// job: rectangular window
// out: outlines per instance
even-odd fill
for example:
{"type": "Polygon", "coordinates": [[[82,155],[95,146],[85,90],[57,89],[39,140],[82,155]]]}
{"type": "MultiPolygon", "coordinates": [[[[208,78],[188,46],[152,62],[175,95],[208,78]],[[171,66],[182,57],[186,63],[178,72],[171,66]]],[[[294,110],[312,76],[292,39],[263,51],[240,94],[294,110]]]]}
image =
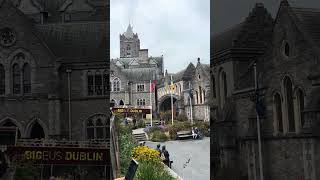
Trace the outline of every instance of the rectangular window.
{"type": "Polygon", "coordinates": [[[102,95],[102,77],[99,73],[98,75],[95,75],[95,91],[96,95],[102,95]]]}
{"type": "Polygon", "coordinates": [[[94,94],[94,83],[93,76],[92,75],[88,75],[88,95],[91,96],[94,94]]]}
{"type": "Polygon", "coordinates": [[[105,73],[104,76],[104,95],[107,95],[110,87],[109,75],[105,73]]]}
{"type": "Polygon", "coordinates": [[[145,91],[144,86],[144,84],[138,84],[137,87],[137,92],[144,92],[145,91]]]}

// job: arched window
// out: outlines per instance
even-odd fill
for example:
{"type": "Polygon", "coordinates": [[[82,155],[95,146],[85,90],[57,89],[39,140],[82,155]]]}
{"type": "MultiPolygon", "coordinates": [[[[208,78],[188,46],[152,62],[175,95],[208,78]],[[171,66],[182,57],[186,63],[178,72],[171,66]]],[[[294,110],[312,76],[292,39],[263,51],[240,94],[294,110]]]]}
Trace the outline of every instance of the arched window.
{"type": "Polygon", "coordinates": [[[283,132],[283,126],[282,113],[282,109],[281,98],[279,94],[277,92],[274,96],[274,114],[275,120],[277,124],[278,132],[283,132]]]}
{"type": "Polygon", "coordinates": [[[92,121],[91,119],[87,121],[87,139],[94,139],[94,128],[93,119],[92,121]]]}
{"type": "Polygon", "coordinates": [[[199,85],[199,104],[202,104],[202,89],[199,85]]]}
{"type": "Polygon", "coordinates": [[[123,106],[124,104],[123,100],[120,100],[119,105],[123,106]]]}
{"type": "Polygon", "coordinates": [[[12,127],[17,128],[18,131],[18,138],[22,137],[21,136],[21,133],[19,128],[16,127],[18,126],[10,120],[9,119],[7,120],[3,123],[2,124],[1,126],[4,127],[12,127]]]}
{"type": "Polygon", "coordinates": [[[203,90],[203,103],[205,103],[205,102],[206,98],[205,100],[206,94],[205,90],[203,90]]]}
{"type": "Polygon", "coordinates": [[[227,97],[227,82],[226,73],[224,72],[222,73],[223,85],[223,97],[225,101],[227,97]]]}
{"type": "Polygon", "coordinates": [[[225,103],[227,96],[228,89],[227,86],[227,80],[226,73],[221,69],[219,73],[219,80],[218,78],[219,82],[219,96],[220,104],[219,102],[221,109],[225,103]]]}
{"type": "Polygon", "coordinates": [[[3,65],[1,63],[0,66],[0,95],[6,94],[5,93],[5,70],[3,65]]]}
{"type": "Polygon", "coordinates": [[[216,84],[214,75],[210,76],[213,78],[211,78],[212,82],[212,86],[213,98],[216,98],[216,84]]]}
{"type": "Polygon", "coordinates": [[[32,127],[30,134],[30,138],[35,139],[40,139],[45,138],[45,134],[43,129],[41,125],[37,122],[35,122],[32,127]]]}
{"type": "Polygon", "coordinates": [[[13,86],[13,94],[20,94],[21,92],[21,74],[20,69],[18,64],[14,64],[12,67],[12,72],[13,76],[12,74],[13,86]]]}
{"type": "Polygon", "coordinates": [[[287,77],[284,80],[285,99],[286,101],[286,110],[289,129],[289,132],[294,132],[295,130],[294,110],[293,102],[293,98],[292,93],[293,95],[293,89],[291,80],[287,77]]]}
{"type": "Polygon", "coordinates": [[[298,89],[296,95],[297,99],[298,111],[299,120],[300,118],[301,127],[303,127],[304,123],[304,118],[303,114],[304,108],[304,94],[302,90],[300,89],[298,89]]]}
{"type": "Polygon", "coordinates": [[[288,43],[286,42],[284,46],[284,54],[287,56],[291,55],[290,54],[290,48],[288,43]]]}
{"type": "Polygon", "coordinates": [[[86,130],[87,136],[86,134],[87,139],[103,140],[107,138],[108,136],[108,128],[105,127],[107,127],[106,118],[104,115],[97,115],[89,119],[86,123],[86,130]]]}
{"type": "Polygon", "coordinates": [[[94,79],[93,75],[91,71],[88,71],[87,76],[88,88],[87,86],[88,90],[88,95],[90,96],[94,94],[94,79]]]}
{"type": "Polygon", "coordinates": [[[104,95],[107,95],[109,93],[110,87],[110,83],[109,72],[108,74],[107,69],[104,73],[103,78],[104,76],[103,81],[104,82],[103,91],[104,95]]]}
{"type": "Polygon", "coordinates": [[[25,63],[23,67],[23,93],[26,94],[31,93],[31,72],[30,65],[27,63],[25,63]]]}
{"type": "Polygon", "coordinates": [[[196,90],[196,103],[194,104],[198,104],[199,102],[198,90],[197,92],[196,90]]]}
{"type": "Polygon", "coordinates": [[[104,135],[104,126],[101,119],[97,119],[96,122],[96,135],[97,139],[103,139],[104,135]]]}
{"type": "Polygon", "coordinates": [[[95,94],[98,95],[102,95],[102,76],[100,72],[98,70],[95,74],[95,78],[94,82],[95,86],[95,94]]]}
{"type": "Polygon", "coordinates": [[[121,82],[119,78],[115,78],[113,81],[113,91],[118,92],[120,91],[120,88],[121,82]]]}
{"type": "Polygon", "coordinates": [[[110,102],[110,107],[114,107],[116,104],[115,100],[113,98],[110,102]]]}

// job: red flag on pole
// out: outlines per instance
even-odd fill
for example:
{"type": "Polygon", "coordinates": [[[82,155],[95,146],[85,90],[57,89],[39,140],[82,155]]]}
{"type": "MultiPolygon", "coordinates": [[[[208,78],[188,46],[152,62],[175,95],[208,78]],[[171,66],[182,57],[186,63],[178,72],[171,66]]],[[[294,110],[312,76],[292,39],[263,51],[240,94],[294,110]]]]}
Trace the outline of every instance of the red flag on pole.
{"type": "Polygon", "coordinates": [[[158,81],[154,80],[151,85],[151,92],[154,92],[156,87],[156,82],[158,81]]]}

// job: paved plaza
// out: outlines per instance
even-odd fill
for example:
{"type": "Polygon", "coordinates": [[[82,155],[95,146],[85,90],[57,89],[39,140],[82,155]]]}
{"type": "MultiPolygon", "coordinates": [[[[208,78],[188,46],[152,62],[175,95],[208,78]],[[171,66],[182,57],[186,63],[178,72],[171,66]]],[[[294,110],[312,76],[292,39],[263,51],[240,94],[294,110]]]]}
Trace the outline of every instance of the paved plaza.
{"type": "MultiPolygon", "coordinates": [[[[181,177],[185,180],[210,180],[210,138],[205,138],[202,140],[193,140],[173,141],[169,141],[164,143],[160,143],[162,147],[162,145],[166,145],[167,150],[169,151],[171,160],[173,160],[172,169],[181,177]],[[189,163],[185,163],[189,160],[190,159],[189,163]]],[[[146,142],[146,145],[154,149],[158,143],[154,142],[146,142]]]]}

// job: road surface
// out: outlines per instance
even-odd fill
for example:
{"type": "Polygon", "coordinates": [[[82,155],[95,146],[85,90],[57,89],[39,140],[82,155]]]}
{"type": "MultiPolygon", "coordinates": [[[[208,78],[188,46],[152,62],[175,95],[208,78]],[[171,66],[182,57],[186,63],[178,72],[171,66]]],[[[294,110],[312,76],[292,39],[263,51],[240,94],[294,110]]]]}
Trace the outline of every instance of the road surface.
{"type": "MultiPolygon", "coordinates": [[[[162,147],[164,144],[169,152],[171,160],[173,161],[172,168],[177,174],[185,180],[210,180],[210,138],[205,138],[202,140],[195,140],[189,139],[191,140],[173,141],[169,141],[164,143],[160,143],[162,147]],[[189,163],[185,163],[189,160],[190,159],[189,163]]],[[[154,149],[158,143],[154,142],[146,142],[146,145],[154,149]]]]}

